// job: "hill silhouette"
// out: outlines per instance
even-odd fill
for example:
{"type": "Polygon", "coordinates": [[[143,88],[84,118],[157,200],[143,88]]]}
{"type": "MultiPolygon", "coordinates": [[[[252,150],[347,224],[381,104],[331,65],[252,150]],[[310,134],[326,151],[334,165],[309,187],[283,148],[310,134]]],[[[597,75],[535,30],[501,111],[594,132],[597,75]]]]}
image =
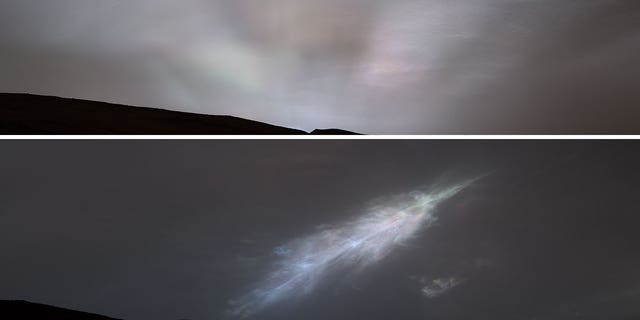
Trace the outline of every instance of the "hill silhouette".
{"type": "Polygon", "coordinates": [[[29,302],[22,300],[0,300],[0,319],[32,319],[36,320],[41,319],[54,319],[77,320],[116,320],[118,319],[91,313],[61,308],[43,304],[29,302]]]}
{"type": "Polygon", "coordinates": [[[290,135],[313,134],[356,134],[348,131],[337,129],[317,129],[309,133],[303,131],[231,116],[199,114],[144,107],[137,107],[94,101],[18,93],[0,93],[0,134],[225,134],[236,135],[251,134],[290,135]]]}

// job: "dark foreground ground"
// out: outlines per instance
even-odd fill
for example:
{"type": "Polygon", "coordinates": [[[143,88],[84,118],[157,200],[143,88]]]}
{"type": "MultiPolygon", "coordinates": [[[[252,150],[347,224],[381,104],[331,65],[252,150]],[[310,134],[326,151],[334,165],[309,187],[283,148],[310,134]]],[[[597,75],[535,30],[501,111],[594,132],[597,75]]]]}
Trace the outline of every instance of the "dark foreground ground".
{"type": "Polygon", "coordinates": [[[92,101],[26,94],[0,93],[0,134],[234,134],[259,134],[282,135],[321,134],[355,134],[348,131],[336,129],[316,129],[309,133],[300,130],[277,126],[231,116],[198,114],[143,107],[136,107],[92,101]]]}
{"type": "Polygon", "coordinates": [[[0,300],[0,318],[3,319],[54,319],[77,320],[114,320],[117,318],[113,318],[96,314],[60,308],[43,304],[34,303],[22,300],[0,300]]]}

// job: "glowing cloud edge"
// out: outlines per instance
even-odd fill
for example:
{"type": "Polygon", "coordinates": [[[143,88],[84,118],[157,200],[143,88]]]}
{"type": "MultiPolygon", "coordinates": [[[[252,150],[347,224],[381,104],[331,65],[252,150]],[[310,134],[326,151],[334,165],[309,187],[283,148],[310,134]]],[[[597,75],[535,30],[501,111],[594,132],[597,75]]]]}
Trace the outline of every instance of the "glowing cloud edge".
{"type": "Polygon", "coordinates": [[[252,291],[235,300],[231,300],[229,313],[230,317],[246,318],[274,304],[291,297],[310,293],[323,278],[337,271],[346,272],[356,272],[381,260],[389,254],[395,246],[402,244],[416,235],[419,231],[428,227],[436,220],[435,210],[438,205],[454,196],[480,178],[476,178],[446,187],[435,187],[425,192],[412,192],[396,197],[387,203],[370,208],[364,215],[338,226],[323,229],[312,235],[294,240],[287,244],[276,248],[273,253],[280,257],[274,267],[252,291]]]}

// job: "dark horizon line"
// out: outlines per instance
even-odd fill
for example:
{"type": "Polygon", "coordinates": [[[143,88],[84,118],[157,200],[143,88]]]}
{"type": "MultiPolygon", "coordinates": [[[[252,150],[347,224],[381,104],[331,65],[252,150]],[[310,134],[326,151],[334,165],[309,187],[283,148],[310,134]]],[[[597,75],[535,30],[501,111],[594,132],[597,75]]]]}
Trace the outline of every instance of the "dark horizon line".
{"type": "Polygon", "coordinates": [[[27,93],[0,93],[0,134],[234,134],[245,135],[249,134],[302,135],[306,134],[319,135],[353,135],[358,133],[336,128],[316,129],[309,132],[229,115],[219,115],[195,113],[143,106],[136,106],[93,100],[27,93]]]}
{"type": "Polygon", "coordinates": [[[92,320],[123,320],[119,318],[115,318],[95,313],[71,309],[59,307],[47,304],[18,299],[14,300],[0,300],[0,318],[9,319],[18,316],[18,318],[49,319],[62,318],[70,320],[79,320],[83,319],[92,320]]]}

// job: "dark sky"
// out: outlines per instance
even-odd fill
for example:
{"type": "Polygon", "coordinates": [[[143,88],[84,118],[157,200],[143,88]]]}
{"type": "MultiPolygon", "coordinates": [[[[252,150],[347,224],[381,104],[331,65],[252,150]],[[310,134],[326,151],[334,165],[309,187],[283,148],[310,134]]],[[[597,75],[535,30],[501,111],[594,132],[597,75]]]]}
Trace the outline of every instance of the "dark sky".
{"type": "Polygon", "coordinates": [[[403,245],[397,245],[385,259],[347,277],[327,275],[312,292],[267,307],[256,315],[256,319],[453,319],[493,320],[522,319],[638,319],[640,315],[640,201],[640,143],[636,141],[571,141],[325,140],[79,141],[6,141],[1,141],[0,176],[0,299],[23,299],[129,319],[225,319],[232,299],[236,299],[266,276],[280,244],[315,233],[320,225],[337,224],[362,214],[371,200],[487,173],[485,177],[437,207],[438,222],[403,245]],[[460,283],[432,298],[421,291],[434,281],[453,278],[460,283]]]}
{"type": "Polygon", "coordinates": [[[186,0],[178,1],[156,0],[2,0],[0,10],[0,91],[37,93],[213,114],[228,114],[300,129],[335,127],[369,134],[488,134],[539,133],[639,133],[640,99],[640,2],[632,0],[394,0],[186,0]]]}

